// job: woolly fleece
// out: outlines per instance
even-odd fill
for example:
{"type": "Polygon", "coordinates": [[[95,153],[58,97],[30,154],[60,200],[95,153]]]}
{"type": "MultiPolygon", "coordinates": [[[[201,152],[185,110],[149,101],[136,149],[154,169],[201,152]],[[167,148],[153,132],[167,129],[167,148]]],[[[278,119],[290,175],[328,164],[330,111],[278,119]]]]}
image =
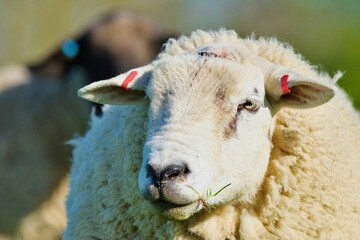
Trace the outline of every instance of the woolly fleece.
{"type": "MultiPolygon", "coordinates": [[[[360,118],[345,93],[337,87],[335,97],[327,103],[319,107],[303,110],[283,108],[273,117],[272,148],[268,169],[260,189],[250,205],[242,205],[234,202],[213,209],[209,212],[203,210],[185,221],[175,221],[169,220],[158,214],[142,197],[138,189],[138,174],[142,159],[142,151],[147,125],[147,106],[110,106],[106,107],[102,118],[92,118],[91,128],[84,137],[72,140],[74,147],[70,186],[70,193],[67,201],[68,227],[65,233],[65,239],[228,239],[356,239],[360,234],[360,190],[357,186],[360,180],[360,118]]],[[[289,46],[279,43],[274,39],[239,39],[234,31],[221,30],[217,32],[196,31],[191,36],[169,41],[159,59],[193,49],[211,42],[227,42],[244,45],[252,52],[277,64],[285,66],[306,76],[331,81],[328,76],[317,71],[292,50],[289,46]]]]}

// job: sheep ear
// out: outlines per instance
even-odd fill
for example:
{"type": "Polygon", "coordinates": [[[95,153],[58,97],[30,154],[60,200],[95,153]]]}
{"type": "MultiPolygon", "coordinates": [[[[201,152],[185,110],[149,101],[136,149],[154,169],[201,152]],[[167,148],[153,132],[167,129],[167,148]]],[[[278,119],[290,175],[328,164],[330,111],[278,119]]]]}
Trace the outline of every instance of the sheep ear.
{"type": "Polygon", "coordinates": [[[95,82],[82,88],[78,91],[78,95],[83,98],[90,101],[105,104],[117,105],[136,104],[141,104],[146,102],[145,99],[146,96],[145,91],[152,72],[153,68],[151,64],[138,68],[133,69],[125,73],[112,78],[111,79],[95,82]]]}
{"type": "Polygon", "coordinates": [[[311,79],[288,69],[278,66],[271,68],[265,78],[265,86],[267,98],[271,106],[276,110],[281,107],[308,108],[315,107],[323,104],[329,101],[334,96],[335,92],[334,87],[331,83],[321,82],[317,80],[311,79]]]}

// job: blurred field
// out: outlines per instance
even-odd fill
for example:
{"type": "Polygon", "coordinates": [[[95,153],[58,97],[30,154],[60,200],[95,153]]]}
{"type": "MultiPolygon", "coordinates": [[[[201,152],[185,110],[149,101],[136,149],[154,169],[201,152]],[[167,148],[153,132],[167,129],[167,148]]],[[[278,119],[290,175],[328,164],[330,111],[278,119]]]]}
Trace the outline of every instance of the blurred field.
{"type": "Polygon", "coordinates": [[[293,45],[297,51],[301,53],[314,64],[320,65],[322,69],[331,73],[340,70],[345,72],[345,76],[339,82],[353,98],[357,107],[360,108],[360,2],[356,0],[337,1],[333,0],[320,0],[316,1],[306,0],[289,1],[281,0],[271,1],[265,0],[253,1],[247,0],[243,1],[229,0],[222,1],[210,0],[187,1],[175,0],[166,1],[158,0],[151,1],[139,0],[132,1],[98,0],[79,0],[75,1],[69,0],[40,1],[36,0],[18,1],[0,0],[0,66],[10,62],[26,63],[39,61],[47,55],[67,37],[76,35],[82,32],[87,25],[92,22],[102,14],[119,8],[134,10],[154,18],[171,29],[184,33],[188,33],[197,28],[206,29],[216,29],[220,27],[233,28],[244,37],[254,32],[258,36],[274,36],[293,45]]]}

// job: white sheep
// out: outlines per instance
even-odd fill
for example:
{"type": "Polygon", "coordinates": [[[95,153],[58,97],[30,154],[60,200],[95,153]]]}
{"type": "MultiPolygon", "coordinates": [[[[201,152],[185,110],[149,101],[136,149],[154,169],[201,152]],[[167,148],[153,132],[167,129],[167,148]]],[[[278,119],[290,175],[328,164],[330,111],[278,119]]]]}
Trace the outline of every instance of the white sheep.
{"type": "Polygon", "coordinates": [[[70,191],[67,202],[68,225],[64,239],[306,239],[356,239],[360,234],[360,188],[357,187],[360,181],[360,118],[346,95],[334,82],[342,76],[338,73],[333,79],[318,71],[288,46],[273,39],[240,39],[234,31],[221,30],[214,32],[195,31],[190,37],[169,40],[161,54],[152,63],[113,78],[88,85],[79,91],[79,95],[92,101],[123,106],[106,106],[103,118],[93,118],[91,128],[84,137],[73,140],[74,149],[70,183],[70,191]]]}

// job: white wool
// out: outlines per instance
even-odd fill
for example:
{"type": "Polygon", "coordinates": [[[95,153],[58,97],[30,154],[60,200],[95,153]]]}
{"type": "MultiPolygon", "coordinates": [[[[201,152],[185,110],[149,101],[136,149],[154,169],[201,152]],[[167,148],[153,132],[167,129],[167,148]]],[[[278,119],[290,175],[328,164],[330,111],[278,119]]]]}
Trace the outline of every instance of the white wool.
{"type": "MultiPolygon", "coordinates": [[[[214,42],[239,45],[248,51],[277,65],[283,66],[307,77],[316,79],[318,84],[331,85],[335,90],[335,96],[328,102],[318,107],[302,109],[281,108],[273,118],[272,123],[271,152],[265,175],[254,173],[262,184],[257,188],[248,190],[257,192],[254,196],[250,194],[248,199],[235,199],[210,209],[204,209],[183,221],[169,220],[158,212],[142,197],[138,188],[138,177],[142,162],[143,149],[149,124],[148,117],[149,106],[108,106],[102,119],[93,118],[91,127],[85,136],[74,140],[73,166],[71,172],[70,194],[67,201],[68,227],[65,233],[64,239],[242,239],[355,239],[360,233],[360,208],[359,204],[360,190],[356,187],[360,179],[360,118],[346,95],[334,82],[341,76],[337,73],[332,80],[325,74],[320,73],[287,45],[278,42],[274,39],[239,39],[234,31],[221,30],[216,32],[196,31],[188,37],[183,36],[176,40],[172,39],[167,43],[163,52],[158,56],[158,60],[167,60],[174,56],[180,55],[214,42]]],[[[175,82],[178,76],[186,75],[185,69],[191,69],[184,60],[193,61],[192,57],[182,56],[169,63],[174,63],[173,72],[167,72],[168,66],[160,64],[154,72],[154,79],[170,81],[166,87],[175,86],[173,90],[182,83],[175,82]],[[160,73],[167,73],[162,79],[160,73]]],[[[156,96],[164,90],[152,83],[149,96],[153,101],[151,107],[156,109],[157,101],[163,100],[166,96],[156,96]]],[[[225,189],[218,196],[229,194],[236,185],[225,189]]],[[[214,166],[205,166],[203,174],[210,174],[214,166]]],[[[217,64],[216,60],[209,60],[210,66],[203,74],[210,72],[212,64],[217,64]]],[[[204,108],[202,114],[208,114],[213,110],[204,108]]],[[[241,60],[254,63],[252,58],[241,60]]],[[[223,66],[231,72],[235,68],[223,66]]],[[[188,93],[182,92],[185,100],[188,93]]],[[[171,133],[164,137],[171,138],[171,133]]],[[[176,135],[181,142],[181,135],[176,135]]],[[[203,131],[199,125],[198,132],[203,131]]],[[[210,122],[214,119],[206,119],[210,122]]]]}

